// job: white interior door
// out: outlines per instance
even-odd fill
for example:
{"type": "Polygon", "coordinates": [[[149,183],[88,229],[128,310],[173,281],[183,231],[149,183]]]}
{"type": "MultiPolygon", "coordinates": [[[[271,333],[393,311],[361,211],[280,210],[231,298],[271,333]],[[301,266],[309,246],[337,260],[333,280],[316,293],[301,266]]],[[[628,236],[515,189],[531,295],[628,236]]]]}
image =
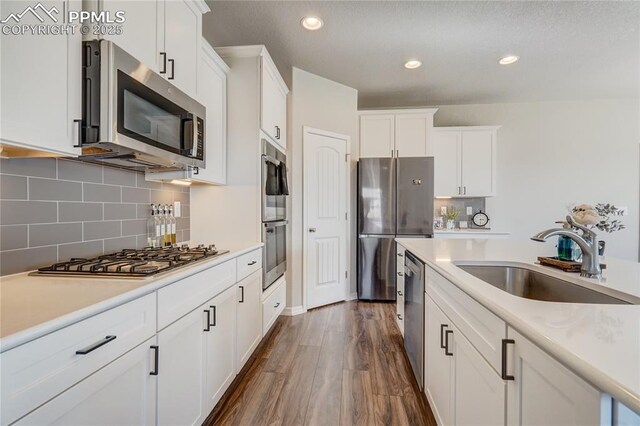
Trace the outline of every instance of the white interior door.
{"type": "Polygon", "coordinates": [[[306,236],[304,257],[305,261],[305,275],[307,294],[307,309],[341,301],[346,299],[347,271],[347,194],[348,186],[346,153],[349,137],[305,128],[303,139],[304,151],[304,232],[306,236]]]}

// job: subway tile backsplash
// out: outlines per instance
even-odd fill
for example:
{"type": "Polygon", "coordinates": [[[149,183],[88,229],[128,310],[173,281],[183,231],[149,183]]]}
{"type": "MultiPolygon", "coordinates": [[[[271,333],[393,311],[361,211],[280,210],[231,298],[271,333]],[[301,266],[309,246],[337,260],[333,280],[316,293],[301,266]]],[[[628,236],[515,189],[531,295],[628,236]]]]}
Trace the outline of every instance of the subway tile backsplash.
{"type": "Polygon", "coordinates": [[[149,215],[149,203],[167,204],[179,200],[182,204],[182,217],[177,219],[177,242],[190,240],[190,194],[189,187],[146,181],[143,173],[63,159],[35,158],[31,159],[0,159],[0,275],[4,275],[27,271],[75,257],[88,257],[132,247],[144,247],[146,243],[146,220],[149,215]]]}

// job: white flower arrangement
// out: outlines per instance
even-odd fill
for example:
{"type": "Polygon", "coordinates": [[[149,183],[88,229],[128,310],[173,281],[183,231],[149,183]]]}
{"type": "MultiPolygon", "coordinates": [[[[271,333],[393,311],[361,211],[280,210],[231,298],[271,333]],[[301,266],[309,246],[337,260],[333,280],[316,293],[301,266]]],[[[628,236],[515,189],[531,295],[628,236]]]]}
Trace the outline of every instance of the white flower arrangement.
{"type": "MultiPolygon", "coordinates": [[[[620,220],[615,218],[625,215],[625,211],[609,203],[599,203],[594,206],[587,204],[574,205],[568,208],[570,214],[576,223],[583,225],[591,229],[597,229],[609,233],[625,229],[624,223],[620,220]]],[[[564,227],[570,227],[566,222],[564,227]]]]}

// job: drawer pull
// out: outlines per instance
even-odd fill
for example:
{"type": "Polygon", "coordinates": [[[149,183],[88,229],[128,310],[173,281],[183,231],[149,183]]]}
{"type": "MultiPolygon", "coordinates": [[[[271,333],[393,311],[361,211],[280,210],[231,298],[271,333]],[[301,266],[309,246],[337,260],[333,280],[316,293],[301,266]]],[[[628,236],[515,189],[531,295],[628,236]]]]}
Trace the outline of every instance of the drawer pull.
{"type": "Polygon", "coordinates": [[[403,296],[402,291],[398,290],[397,292],[399,296],[402,296],[402,294],[403,296]]]}
{"type": "Polygon", "coordinates": [[[241,291],[241,301],[240,299],[239,303],[244,303],[244,286],[239,286],[239,287],[241,291]]]}
{"type": "Polygon", "coordinates": [[[448,327],[449,326],[445,324],[441,324],[440,329],[440,347],[443,349],[445,349],[444,336],[444,329],[448,327]]]}
{"type": "Polygon", "coordinates": [[[116,339],[116,335],[111,335],[107,336],[103,339],[85,348],[76,351],[77,356],[78,355],[85,355],[112,341],[116,339]]]}
{"type": "Polygon", "coordinates": [[[404,276],[404,273],[400,271],[396,274],[398,274],[398,276],[404,276]]]}
{"type": "Polygon", "coordinates": [[[157,376],[159,371],[159,346],[155,345],[150,346],[150,347],[153,351],[154,349],[154,370],[150,372],[150,375],[154,375],[157,376]]]}
{"type": "Polygon", "coordinates": [[[400,257],[403,257],[403,253],[400,252],[396,254],[400,257]]]}
{"type": "Polygon", "coordinates": [[[507,344],[515,344],[515,341],[512,339],[502,339],[502,353],[501,376],[503,380],[515,380],[515,376],[507,374],[507,344]]]}
{"type": "Polygon", "coordinates": [[[397,314],[397,318],[402,321],[402,316],[399,314],[397,314]]]}
{"type": "Polygon", "coordinates": [[[453,352],[449,352],[449,335],[454,333],[453,332],[452,330],[446,330],[445,333],[445,355],[448,356],[453,356],[453,352]]]}
{"type": "Polygon", "coordinates": [[[246,265],[251,266],[257,263],[258,262],[254,260],[252,261],[246,265]]]}
{"type": "Polygon", "coordinates": [[[274,308],[278,308],[280,306],[280,302],[277,302],[274,306],[274,308]]]}

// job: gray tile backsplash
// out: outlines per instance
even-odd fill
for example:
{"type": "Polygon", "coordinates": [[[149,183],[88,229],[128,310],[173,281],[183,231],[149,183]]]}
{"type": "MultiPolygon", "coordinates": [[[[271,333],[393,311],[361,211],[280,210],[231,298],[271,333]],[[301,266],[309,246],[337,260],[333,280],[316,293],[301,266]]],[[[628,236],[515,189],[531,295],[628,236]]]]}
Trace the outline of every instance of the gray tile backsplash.
{"type": "MultiPolygon", "coordinates": [[[[470,228],[472,215],[481,210],[486,213],[485,204],[485,198],[477,198],[460,198],[440,199],[436,198],[434,201],[434,216],[437,217],[441,216],[441,207],[454,207],[459,211],[459,215],[455,222],[456,228],[459,228],[459,221],[467,221],[470,228]],[[471,207],[473,212],[470,216],[466,214],[466,207],[471,207]]],[[[446,218],[443,222],[446,224],[446,218]]]]}
{"type": "Polygon", "coordinates": [[[89,257],[133,247],[144,247],[146,243],[146,220],[149,215],[149,202],[170,203],[179,200],[182,204],[182,217],[177,219],[177,242],[190,240],[190,192],[188,187],[146,181],[144,174],[65,159],[36,158],[32,159],[0,159],[0,276],[30,270],[75,257],[89,257]]]}

